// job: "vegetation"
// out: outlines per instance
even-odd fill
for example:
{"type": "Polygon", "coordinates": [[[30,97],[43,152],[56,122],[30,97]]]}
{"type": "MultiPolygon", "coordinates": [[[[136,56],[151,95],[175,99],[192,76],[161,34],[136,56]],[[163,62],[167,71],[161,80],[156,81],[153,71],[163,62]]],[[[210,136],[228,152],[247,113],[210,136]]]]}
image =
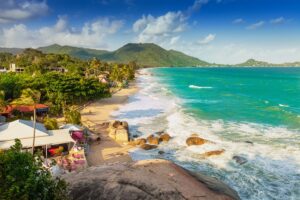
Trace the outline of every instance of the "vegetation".
{"type": "Polygon", "coordinates": [[[41,157],[37,154],[35,158],[29,153],[21,151],[22,146],[19,140],[16,140],[16,144],[8,150],[4,152],[0,152],[0,181],[1,185],[0,190],[0,199],[7,200],[21,199],[24,200],[37,200],[41,199],[48,200],[63,200],[67,199],[66,183],[62,180],[57,178],[53,178],[50,173],[47,169],[43,167],[41,157]]]}
{"type": "Polygon", "coordinates": [[[46,130],[54,130],[59,128],[58,125],[58,123],[56,119],[54,118],[45,117],[43,122],[45,127],[48,129],[46,130]]]}
{"type": "Polygon", "coordinates": [[[81,123],[81,116],[80,112],[75,109],[74,107],[70,107],[69,109],[69,107],[64,109],[64,116],[66,123],[75,124],[80,125],[81,123]]]}
{"type": "Polygon", "coordinates": [[[104,61],[116,62],[121,63],[128,63],[131,61],[135,61],[138,65],[142,66],[151,67],[174,66],[206,66],[210,65],[209,63],[173,50],[168,51],[155,44],[151,43],[137,44],[131,43],[126,45],[115,51],[110,52],[101,50],[97,50],[81,48],[67,46],[53,45],[46,47],[38,48],[46,53],[52,53],[67,54],[79,58],[86,59],[90,59],[95,57],[104,61]]]}

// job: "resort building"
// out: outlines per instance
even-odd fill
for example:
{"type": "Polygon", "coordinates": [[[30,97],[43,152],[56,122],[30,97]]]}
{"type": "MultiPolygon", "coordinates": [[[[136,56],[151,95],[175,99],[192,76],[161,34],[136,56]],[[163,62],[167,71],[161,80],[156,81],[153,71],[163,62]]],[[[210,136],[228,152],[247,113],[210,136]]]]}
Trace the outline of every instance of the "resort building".
{"type": "Polygon", "coordinates": [[[11,63],[9,66],[9,71],[11,72],[20,73],[24,72],[25,69],[22,67],[18,67],[15,63],[11,63]]]}
{"type": "Polygon", "coordinates": [[[6,73],[7,71],[5,67],[0,66],[0,73],[6,73]]]}
{"type": "MultiPolygon", "coordinates": [[[[4,150],[9,148],[15,144],[15,139],[20,139],[21,142],[24,149],[29,149],[32,147],[33,135],[33,122],[26,120],[17,120],[12,122],[4,124],[0,126],[0,149],[4,150]]],[[[64,150],[67,151],[75,144],[75,142],[70,135],[69,129],[47,130],[44,125],[40,123],[36,123],[36,128],[35,147],[39,147],[47,153],[47,149],[49,149],[54,146],[62,146],[67,149],[64,150]]]]}

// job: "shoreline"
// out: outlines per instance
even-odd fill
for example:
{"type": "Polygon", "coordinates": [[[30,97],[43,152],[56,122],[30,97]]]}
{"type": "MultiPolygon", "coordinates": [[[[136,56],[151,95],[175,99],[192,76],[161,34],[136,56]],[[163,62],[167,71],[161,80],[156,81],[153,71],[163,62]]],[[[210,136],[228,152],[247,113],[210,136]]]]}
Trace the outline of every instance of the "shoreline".
{"type": "Polygon", "coordinates": [[[121,143],[117,142],[108,136],[106,128],[107,127],[102,124],[113,120],[111,116],[112,113],[117,110],[123,105],[127,103],[130,96],[134,95],[138,91],[138,87],[136,81],[134,81],[129,84],[129,87],[120,90],[112,94],[112,96],[108,98],[98,100],[88,105],[81,110],[82,120],[82,124],[87,127],[96,134],[100,136],[101,140],[99,144],[92,144],[88,150],[88,154],[87,159],[89,166],[95,166],[107,164],[118,163],[127,163],[133,161],[129,154],[129,150],[134,147],[125,143],[121,143]]]}
{"type": "MultiPolygon", "coordinates": [[[[107,167],[111,170],[115,168],[121,168],[123,173],[128,173],[128,171],[132,171],[130,178],[134,180],[144,176],[157,176],[153,180],[153,184],[158,185],[163,184],[172,185],[175,189],[178,188],[177,192],[180,191],[180,195],[193,199],[198,195],[205,199],[233,199],[239,199],[238,194],[227,185],[222,182],[210,177],[199,174],[195,174],[177,165],[171,161],[154,159],[138,161],[134,161],[130,155],[129,151],[136,148],[128,143],[123,143],[117,142],[108,136],[108,133],[106,123],[113,120],[111,116],[112,113],[128,102],[129,97],[137,93],[139,90],[136,80],[130,84],[128,88],[119,90],[109,98],[99,100],[92,103],[87,106],[81,111],[82,117],[82,123],[95,133],[101,137],[100,143],[92,144],[88,150],[87,157],[87,161],[89,166],[88,170],[100,170],[92,175],[101,177],[103,176],[97,173],[103,173],[107,167]],[[193,185],[194,190],[192,191],[188,187],[184,190],[181,185],[182,179],[187,179],[185,184],[189,185],[193,185]],[[145,170],[140,171],[136,166],[141,166],[142,168],[149,167],[149,171],[145,170]],[[171,167],[176,169],[172,174],[170,171],[171,167]],[[178,180],[173,180],[176,176],[178,180]]],[[[148,181],[144,180],[139,183],[145,187],[146,182],[148,181]]],[[[88,171],[84,171],[86,177],[90,176],[88,171]]]]}

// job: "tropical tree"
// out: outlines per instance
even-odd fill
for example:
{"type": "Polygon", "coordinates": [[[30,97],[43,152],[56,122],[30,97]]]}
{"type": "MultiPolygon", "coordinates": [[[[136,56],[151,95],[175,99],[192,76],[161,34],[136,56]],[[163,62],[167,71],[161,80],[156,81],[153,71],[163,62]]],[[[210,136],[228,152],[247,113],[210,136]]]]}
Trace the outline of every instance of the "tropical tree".
{"type": "Polygon", "coordinates": [[[59,178],[55,178],[51,175],[50,171],[43,166],[42,159],[39,153],[37,153],[34,158],[30,153],[26,152],[22,152],[22,146],[20,140],[16,140],[16,144],[6,151],[0,153],[0,199],[7,200],[13,200],[17,199],[24,200],[63,200],[68,199],[67,192],[67,185],[65,181],[59,178]]]}
{"type": "Polygon", "coordinates": [[[1,90],[0,91],[0,112],[2,112],[5,108],[7,104],[6,105],[5,96],[5,92],[1,90]]]}
{"type": "Polygon", "coordinates": [[[17,105],[24,105],[33,106],[33,134],[32,151],[32,155],[34,152],[35,143],[36,127],[36,104],[38,104],[40,102],[41,94],[39,91],[30,89],[31,88],[27,88],[27,89],[22,90],[21,96],[17,99],[12,102],[12,104],[17,105]]]}

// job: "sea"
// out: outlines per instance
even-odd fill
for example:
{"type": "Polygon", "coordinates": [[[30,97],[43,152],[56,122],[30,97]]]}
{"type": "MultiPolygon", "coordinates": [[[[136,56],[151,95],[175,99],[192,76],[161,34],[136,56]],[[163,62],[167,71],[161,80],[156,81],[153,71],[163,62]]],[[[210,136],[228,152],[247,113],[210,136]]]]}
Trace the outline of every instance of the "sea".
{"type": "Polygon", "coordinates": [[[261,67],[253,68],[222,67],[214,68],[200,68],[187,67],[183,68],[154,68],[141,70],[136,80],[140,90],[129,99],[128,103],[112,114],[114,118],[129,121],[131,134],[137,137],[145,137],[151,134],[162,131],[169,133],[173,137],[168,143],[159,145],[158,149],[147,151],[139,149],[132,150],[131,155],[134,160],[140,160],[152,158],[170,159],[179,165],[192,171],[210,176],[222,181],[238,192],[241,199],[250,200],[300,200],[300,68],[287,67],[265,68],[261,67]],[[186,146],[186,139],[192,134],[197,134],[201,137],[212,142],[199,146],[186,146]],[[203,157],[203,153],[210,151],[225,149],[223,154],[217,156],[203,157]],[[157,152],[164,151],[162,155],[157,152]]]}

